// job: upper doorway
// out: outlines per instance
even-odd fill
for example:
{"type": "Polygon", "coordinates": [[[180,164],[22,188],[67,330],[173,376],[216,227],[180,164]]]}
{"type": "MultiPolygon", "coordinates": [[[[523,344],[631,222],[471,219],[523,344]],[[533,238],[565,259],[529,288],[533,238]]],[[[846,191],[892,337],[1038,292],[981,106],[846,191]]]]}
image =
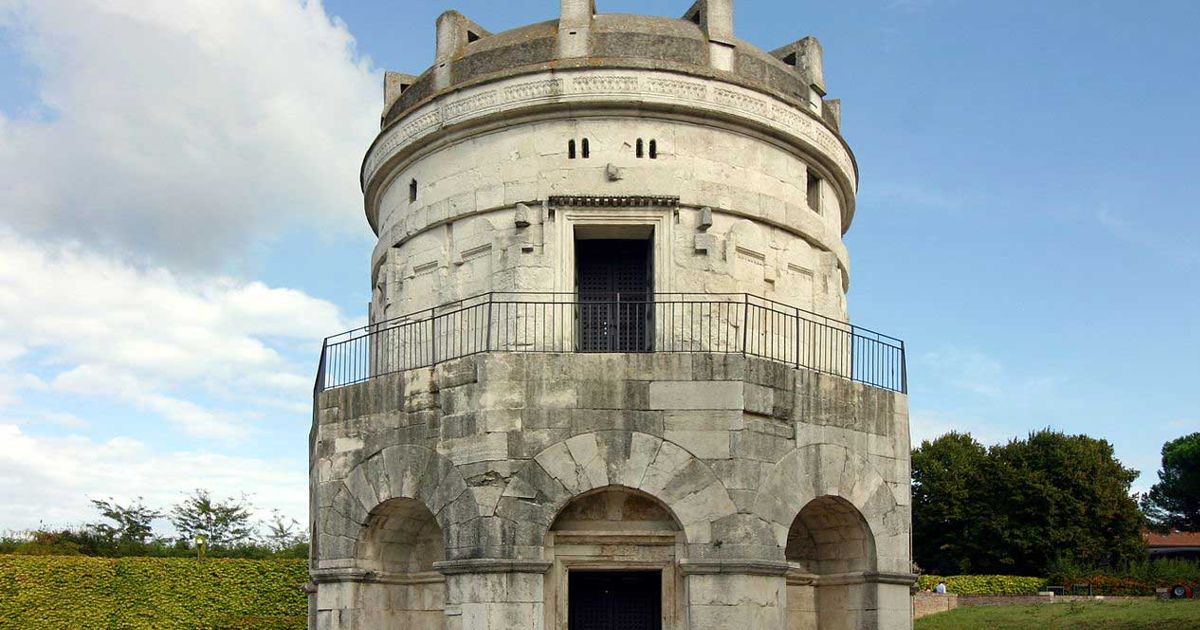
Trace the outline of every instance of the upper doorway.
{"type": "Polygon", "coordinates": [[[653,239],[580,238],[575,242],[576,285],[580,311],[580,352],[646,352],[652,350],[653,330],[653,239]]]}

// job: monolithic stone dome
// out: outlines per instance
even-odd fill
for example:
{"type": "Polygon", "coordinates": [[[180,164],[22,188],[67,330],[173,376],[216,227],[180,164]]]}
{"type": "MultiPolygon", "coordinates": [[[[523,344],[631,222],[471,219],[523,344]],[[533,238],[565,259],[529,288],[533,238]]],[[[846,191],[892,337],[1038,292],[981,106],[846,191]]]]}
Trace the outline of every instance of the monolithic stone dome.
{"type": "MultiPolygon", "coordinates": [[[[494,34],[479,33],[454,58],[449,84],[439,89],[434,86],[434,66],[421,74],[388,108],[383,117],[385,126],[426,100],[473,83],[546,70],[585,67],[622,68],[652,68],[718,79],[751,88],[808,107],[810,86],[815,82],[824,91],[824,82],[819,73],[814,77],[811,69],[803,73],[797,73],[798,58],[792,45],[771,54],[741,39],[733,38],[735,52],[733,68],[728,71],[714,69],[708,62],[708,37],[698,23],[688,19],[626,14],[595,14],[591,24],[592,47],[586,57],[559,58],[560,20],[552,20],[520,27],[494,34]]],[[[836,114],[830,113],[823,118],[836,131],[838,122],[836,114]]],[[[447,12],[455,19],[466,19],[456,12],[447,12]]]]}

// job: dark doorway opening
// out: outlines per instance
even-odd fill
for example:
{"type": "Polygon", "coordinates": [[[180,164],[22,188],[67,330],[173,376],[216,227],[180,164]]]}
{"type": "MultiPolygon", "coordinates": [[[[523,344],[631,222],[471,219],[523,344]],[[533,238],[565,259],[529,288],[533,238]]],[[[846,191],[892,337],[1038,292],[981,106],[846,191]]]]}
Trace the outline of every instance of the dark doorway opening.
{"type": "Polygon", "coordinates": [[[568,588],[569,630],[661,630],[661,571],[571,571],[568,577],[569,581],[568,588]]]}
{"type": "Polygon", "coordinates": [[[576,282],[580,313],[580,352],[646,352],[652,350],[653,328],[652,239],[604,239],[582,239],[576,241],[576,282]]]}

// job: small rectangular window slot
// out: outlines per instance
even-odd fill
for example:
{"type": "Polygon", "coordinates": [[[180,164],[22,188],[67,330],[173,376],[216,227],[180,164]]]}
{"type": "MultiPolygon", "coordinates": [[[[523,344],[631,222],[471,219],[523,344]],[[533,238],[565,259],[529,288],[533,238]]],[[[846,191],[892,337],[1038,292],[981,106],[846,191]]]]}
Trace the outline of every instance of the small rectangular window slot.
{"type": "Polygon", "coordinates": [[[810,209],[817,213],[821,213],[821,178],[809,171],[807,175],[807,183],[806,190],[807,202],[810,209]]]}

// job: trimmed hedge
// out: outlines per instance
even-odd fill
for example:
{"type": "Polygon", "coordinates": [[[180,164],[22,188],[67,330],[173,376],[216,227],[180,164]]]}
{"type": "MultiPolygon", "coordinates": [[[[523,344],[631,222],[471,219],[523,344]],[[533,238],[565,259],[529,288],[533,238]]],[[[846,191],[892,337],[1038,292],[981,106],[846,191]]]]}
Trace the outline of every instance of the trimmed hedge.
{"type": "Polygon", "coordinates": [[[123,558],[105,558],[74,556],[30,556],[0,555],[0,628],[42,630],[77,628],[191,630],[203,629],[286,630],[305,628],[307,617],[307,597],[302,588],[307,581],[307,562],[302,559],[247,560],[243,559],[123,558]]]}
{"type": "Polygon", "coordinates": [[[921,575],[918,580],[918,586],[923,590],[933,590],[939,581],[945,581],[949,593],[965,595],[1006,595],[1035,594],[1046,589],[1047,582],[1045,578],[998,575],[966,575],[943,577],[928,575],[921,575]]]}

